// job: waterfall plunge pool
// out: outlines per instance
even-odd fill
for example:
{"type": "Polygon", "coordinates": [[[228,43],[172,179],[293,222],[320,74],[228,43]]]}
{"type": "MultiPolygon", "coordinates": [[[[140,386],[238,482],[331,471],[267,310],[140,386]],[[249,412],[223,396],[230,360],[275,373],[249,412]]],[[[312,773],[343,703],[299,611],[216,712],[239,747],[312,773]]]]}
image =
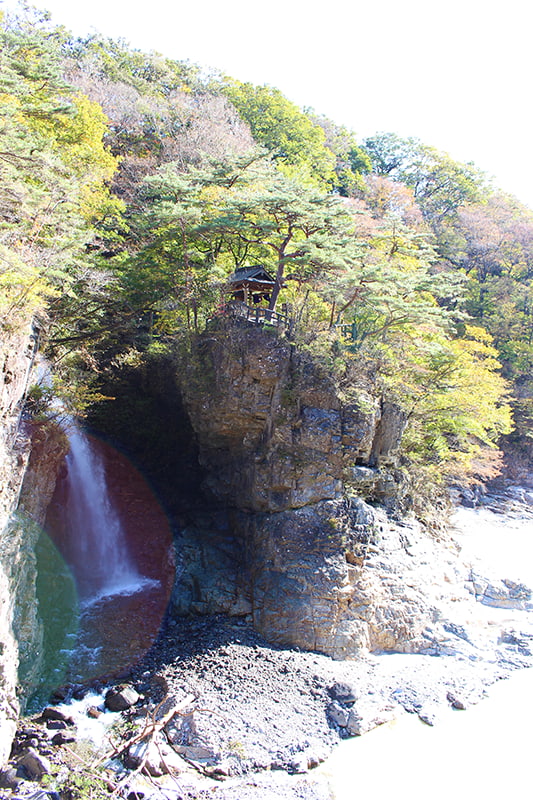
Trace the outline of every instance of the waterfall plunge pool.
{"type": "Polygon", "coordinates": [[[145,654],[158,634],[166,609],[174,578],[173,547],[169,523],[155,496],[142,476],[125,456],[104,442],[83,432],[71,419],[65,425],[71,448],[65,459],[37,549],[38,569],[37,588],[39,611],[44,627],[44,659],[40,685],[30,701],[30,708],[35,708],[48,700],[51,691],[65,684],[85,684],[122,675],[145,654]]]}

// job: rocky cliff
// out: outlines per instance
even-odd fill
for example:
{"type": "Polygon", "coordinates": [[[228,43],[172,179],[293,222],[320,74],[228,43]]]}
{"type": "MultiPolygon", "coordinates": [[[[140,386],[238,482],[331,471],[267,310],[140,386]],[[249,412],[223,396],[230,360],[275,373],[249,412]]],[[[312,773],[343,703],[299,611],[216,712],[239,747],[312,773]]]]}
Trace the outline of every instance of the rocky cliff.
{"type": "Polygon", "coordinates": [[[36,572],[34,546],[53,490],[59,461],[64,455],[64,443],[54,427],[38,428],[21,425],[21,411],[38,343],[39,332],[34,321],[16,332],[5,332],[0,346],[0,362],[2,366],[0,377],[0,765],[8,757],[20,707],[18,695],[19,669],[21,662],[27,679],[31,684],[39,670],[38,653],[42,632],[38,617],[35,583],[36,572]]]}
{"type": "MultiPolygon", "coordinates": [[[[307,353],[298,350],[285,339],[252,326],[242,328],[230,326],[205,335],[199,342],[192,357],[188,359],[180,380],[186,406],[200,445],[200,459],[209,474],[206,484],[217,497],[238,508],[272,512],[301,507],[324,500],[341,498],[346,482],[357,483],[360,477],[353,467],[362,463],[375,467],[388,462],[398,447],[405,424],[401,410],[389,403],[380,403],[363,378],[359,387],[352,387],[350,400],[342,400],[334,380],[324,367],[319,367],[307,353]]],[[[369,474],[376,490],[385,475],[377,470],[369,474]]]]}
{"type": "Polygon", "coordinates": [[[28,322],[24,328],[17,332],[3,332],[0,341],[0,524],[0,531],[4,528],[11,513],[16,506],[30,450],[27,437],[21,436],[20,427],[21,404],[27,388],[29,376],[37,346],[38,330],[33,324],[28,322]]]}
{"type": "Polygon", "coordinates": [[[436,560],[435,546],[419,527],[393,525],[383,512],[371,507],[363,498],[383,499],[391,478],[385,467],[392,463],[406,422],[399,408],[380,402],[363,382],[345,398],[330,374],[280,336],[248,326],[211,331],[200,339],[197,349],[186,361],[177,378],[198,443],[200,460],[206,472],[205,486],[226,509],[215,514],[196,514],[181,534],[177,545],[178,575],[173,599],[175,612],[250,614],[255,627],[273,643],[319,650],[338,658],[350,657],[364,649],[411,652],[428,646],[427,632],[434,616],[427,594],[436,560]]]}
{"type": "Polygon", "coordinates": [[[9,335],[5,332],[0,344],[0,571],[0,763],[4,763],[9,753],[12,738],[14,734],[19,707],[16,693],[18,662],[18,649],[12,628],[15,599],[13,580],[14,567],[10,533],[7,529],[9,518],[16,507],[30,450],[28,438],[19,435],[19,423],[22,399],[26,390],[28,378],[35,351],[37,332],[29,323],[25,329],[9,335]]]}

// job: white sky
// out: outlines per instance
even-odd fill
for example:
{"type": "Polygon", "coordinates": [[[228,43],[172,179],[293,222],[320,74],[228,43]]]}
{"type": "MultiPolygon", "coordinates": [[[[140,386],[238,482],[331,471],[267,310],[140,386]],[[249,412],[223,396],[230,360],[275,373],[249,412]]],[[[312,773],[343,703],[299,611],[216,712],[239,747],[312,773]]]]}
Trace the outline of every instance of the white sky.
{"type": "MultiPolygon", "coordinates": [[[[301,0],[176,0],[33,0],[33,5],[50,10],[54,21],[81,35],[95,30],[116,38],[121,37],[137,48],[157,51],[169,57],[219,69],[240,80],[275,86],[299,106],[308,106],[355,131],[360,139],[378,131],[392,131],[404,136],[414,136],[462,161],[472,161],[495,178],[495,184],[533,208],[533,163],[531,153],[533,127],[532,90],[533,66],[533,3],[529,0],[353,0],[330,0],[316,4],[301,0]]],[[[4,0],[3,7],[12,7],[15,0],[4,0]]]]}

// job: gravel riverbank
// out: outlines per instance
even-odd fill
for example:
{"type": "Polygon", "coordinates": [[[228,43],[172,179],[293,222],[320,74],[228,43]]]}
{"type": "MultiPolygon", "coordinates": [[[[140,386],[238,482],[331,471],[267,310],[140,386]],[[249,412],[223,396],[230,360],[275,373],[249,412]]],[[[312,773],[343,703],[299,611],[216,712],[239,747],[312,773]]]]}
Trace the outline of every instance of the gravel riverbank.
{"type": "MultiPolygon", "coordinates": [[[[331,797],[327,778],[314,771],[340,740],[408,713],[417,715],[427,724],[434,725],[445,707],[465,708],[483,698],[486,686],[509,675],[515,668],[532,665],[533,632],[523,631],[484,650],[452,632],[450,636],[458,641],[456,653],[403,655],[396,654],[369,655],[356,661],[340,662],[323,655],[271,647],[246,623],[222,618],[173,621],[160,640],[127,679],[140,698],[122,714],[111,735],[102,728],[101,737],[104,753],[145,725],[150,713],[161,703],[155,717],[161,718],[188,697],[193,698],[169,723],[159,743],[166,748],[162,760],[155,757],[152,777],[132,776],[125,797],[179,800],[210,797],[219,800],[271,800],[280,799],[323,800],[331,797]],[[168,767],[173,776],[156,774],[168,767]]],[[[79,753],[79,743],[52,746],[49,722],[26,719],[19,734],[19,752],[23,752],[29,741],[52,762],[51,772],[60,772],[65,763],[83,772],[82,764],[70,752],[79,753]]],[[[119,786],[127,774],[117,758],[110,769],[93,778],[95,788],[102,779],[111,787],[119,786]]],[[[42,800],[54,794],[35,795],[36,784],[25,780],[13,791],[2,790],[1,797],[32,797],[42,800]]],[[[60,793],[61,800],[92,795],[60,793]]],[[[75,705],[61,707],[77,714],[75,705]]],[[[136,764],[126,757],[126,763],[131,770],[136,764]]]]}

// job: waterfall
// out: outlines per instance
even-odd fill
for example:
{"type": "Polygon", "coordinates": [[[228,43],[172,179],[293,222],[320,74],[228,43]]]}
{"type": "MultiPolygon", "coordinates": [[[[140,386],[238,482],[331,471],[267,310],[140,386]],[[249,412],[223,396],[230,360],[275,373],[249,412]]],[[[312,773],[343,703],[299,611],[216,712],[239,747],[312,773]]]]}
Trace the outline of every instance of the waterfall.
{"type": "Polygon", "coordinates": [[[58,402],[56,420],[68,440],[69,450],[63,461],[36,550],[38,610],[44,633],[42,652],[43,666],[37,687],[28,699],[29,707],[36,710],[46,703],[53,689],[70,684],[82,684],[125,672],[142,658],[157,636],[166,610],[174,578],[172,533],[165,514],[145,479],[125,455],[108,444],[85,433],[76,420],[58,402]]]}
{"type": "Polygon", "coordinates": [[[73,420],[69,420],[66,429],[70,446],[66,461],[64,524],[67,538],[65,554],[75,576],[80,598],[85,604],[112,595],[136,591],[147,581],[138,572],[128,551],[125,534],[118,513],[111,500],[107,485],[105,466],[103,460],[92,443],[73,420]]]}

